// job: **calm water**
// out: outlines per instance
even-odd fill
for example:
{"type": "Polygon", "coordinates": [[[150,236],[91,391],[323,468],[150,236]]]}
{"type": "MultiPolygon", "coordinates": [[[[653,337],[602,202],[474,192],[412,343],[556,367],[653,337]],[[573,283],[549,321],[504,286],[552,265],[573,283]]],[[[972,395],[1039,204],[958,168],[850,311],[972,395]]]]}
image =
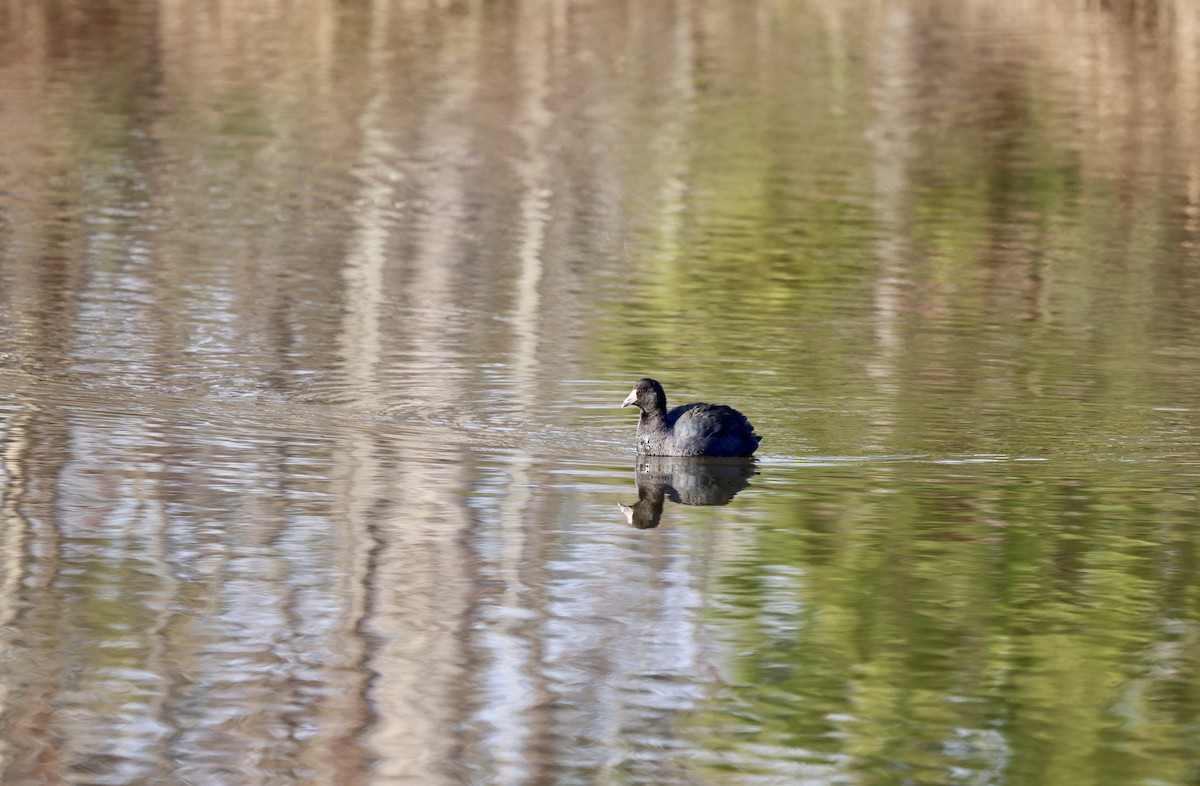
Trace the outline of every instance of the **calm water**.
{"type": "Polygon", "coordinates": [[[0,782],[8,784],[989,784],[1195,784],[1200,773],[1200,9],[1185,0],[795,0],[233,2],[8,0],[0,12],[0,782]],[[662,379],[673,402],[702,399],[738,406],[766,438],[753,464],[634,460],[635,416],[618,404],[643,375],[662,379]]]}

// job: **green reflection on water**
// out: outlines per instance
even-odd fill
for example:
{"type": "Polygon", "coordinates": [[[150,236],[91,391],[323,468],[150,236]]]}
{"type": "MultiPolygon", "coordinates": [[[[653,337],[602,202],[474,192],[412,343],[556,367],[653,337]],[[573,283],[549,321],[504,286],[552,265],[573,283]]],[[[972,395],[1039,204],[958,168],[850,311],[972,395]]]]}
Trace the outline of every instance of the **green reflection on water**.
{"type": "Polygon", "coordinates": [[[794,488],[765,502],[751,554],[732,565],[708,611],[733,652],[728,685],[689,720],[690,732],[720,768],[768,770],[777,756],[855,773],[866,783],[1074,783],[1191,782],[1200,730],[1195,718],[1200,657],[1195,554],[1196,498],[1191,475],[1157,477],[1156,467],[1066,467],[1049,463],[954,466],[905,463],[853,470],[800,469],[787,474],[794,488]]]}

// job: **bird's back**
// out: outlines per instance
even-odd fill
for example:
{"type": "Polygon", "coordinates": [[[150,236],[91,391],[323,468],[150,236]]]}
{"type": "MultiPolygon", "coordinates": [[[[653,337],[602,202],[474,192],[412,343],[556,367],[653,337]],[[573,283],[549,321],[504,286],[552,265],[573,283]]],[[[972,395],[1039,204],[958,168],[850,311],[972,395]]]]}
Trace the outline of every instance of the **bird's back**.
{"type": "Polygon", "coordinates": [[[744,415],[729,406],[698,403],[675,407],[667,413],[667,426],[677,455],[714,456],[749,456],[756,450],[761,438],[754,433],[753,426],[744,415]]]}

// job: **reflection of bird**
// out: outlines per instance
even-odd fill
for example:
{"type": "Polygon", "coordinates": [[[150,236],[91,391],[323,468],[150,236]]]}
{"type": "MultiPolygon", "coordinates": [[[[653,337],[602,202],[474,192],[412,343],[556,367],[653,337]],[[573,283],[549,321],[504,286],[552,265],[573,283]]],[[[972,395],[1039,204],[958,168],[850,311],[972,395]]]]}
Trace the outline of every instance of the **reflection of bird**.
{"type": "Polygon", "coordinates": [[[646,378],[638,381],[621,407],[636,405],[641,411],[637,432],[639,454],[662,456],[723,456],[728,457],[749,456],[756,450],[761,439],[745,416],[731,407],[701,403],[689,404],[667,411],[665,391],[657,381],[646,378]]]}
{"type": "Polygon", "coordinates": [[[665,499],[684,505],[724,505],[729,503],[738,492],[750,485],[748,479],[756,473],[753,461],[734,458],[714,459],[699,457],[664,457],[649,456],[639,459],[635,474],[639,497],[633,505],[619,505],[630,525],[642,529],[657,527],[660,522],[665,499]]]}

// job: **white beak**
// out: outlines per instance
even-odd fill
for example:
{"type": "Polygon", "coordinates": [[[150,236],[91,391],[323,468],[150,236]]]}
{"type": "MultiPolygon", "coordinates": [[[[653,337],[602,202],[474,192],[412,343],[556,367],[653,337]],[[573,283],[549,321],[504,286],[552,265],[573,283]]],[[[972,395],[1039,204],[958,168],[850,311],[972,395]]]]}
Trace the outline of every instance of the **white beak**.
{"type": "Polygon", "coordinates": [[[637,395],[637,391],[633,390],[625,399],[622,403],[622,408],[636,404],[637,395]]]}

